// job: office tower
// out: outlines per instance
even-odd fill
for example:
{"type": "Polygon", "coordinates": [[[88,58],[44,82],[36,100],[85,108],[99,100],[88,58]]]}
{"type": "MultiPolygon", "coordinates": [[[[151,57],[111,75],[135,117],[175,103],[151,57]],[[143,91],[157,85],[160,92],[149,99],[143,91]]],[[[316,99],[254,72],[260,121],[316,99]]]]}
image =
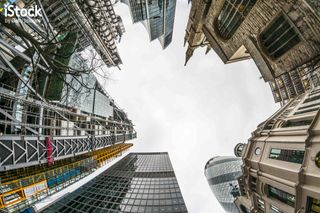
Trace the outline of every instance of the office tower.
{"type": "Polygon", "coordinates": [[[107,1],[103,2],[109,5],[107,10],[101,11],[101,22],[97,23],[99,13],[91,14],[92,10],[96,11],[97,1],[88,1],[80,5],[90,4],[84,13],[82,9],[76,11],[69,8],[79,6],[79,2],[72,1],[65,5],[66,1],[19,1],[7,2],[15,7],[31,9],[36,6],[40,8],[41,16],[27,17],[6,17],[4,12],[0,14],[0,179],[0,210],[5,212],[20,211],[49,195],[60,190],[75,181],[91,173],[104,162],[120,155],[132,145],[124,142],[137,137],[131,121],[124,110],[119,107],[98,81],[93,73],[100,67],[90,66],[90,60],[85,60],[80,52],[89,45],[93,46],[100,56],[95,57],[95,60],[101,58],[107,65],[116,66],[120,63],[112,41],[123,32],[118,24],[121,19],[112,13],[112,6],[107,1]],[[107,29],[103,36],[104,28],[112,27],[113,31],[107,29]],[[76,19],[85,17],[89,19],[80,21],[76,19]],[[101,26],[102,20],[106,25],[101,26]],[[113,36],[108,35],[109,30],[113,36]],[[111,20],[113,24],[108,25],[111,20]]]}
{"type": "Polygon", "coordinates": [[[267,1],[259,1],[255,0],[241,1],[221,0],[209,1],[193,0],[185,35],[185,43],[188,47],[186,54],[186,63],[192,57],[194,50],[200,47],[206,47],[207,51],[214,50],[224,63],[231,63],[252,58],[256,64],[261,74],[261,78],[270,85],[275,101],[283,104],[291,98],[295,97],[314,87],[319,86],[320,48],[320,23],[319,4],[315,1],[308,0],[295,2],[287,0],[279,1],[275,0],[267,1]]]}
{"type": "Polygon", "coordinates": [[[213,158],[212,158],[206,163],[205,168],[205,175],[212,191],[216,198],[227,213],[238,213],[239,211],[234,203],[235,197],[239,194],[238,178],[242,175],[241,168],[242,163],[241,158],[238,158],[226,156],[218,156],[213,158]]]}
{"type": "MultiPolygon", "coordinates": [[[[59,14],[56,18],[60,18],[69,13],[59,0],[51,3],[49,8],[48,1],[31,1],[25,5],[23,1],[16,1],[16,7],[32,8],[36,4],[41,10],[41,17],[26,17],[17,24],[14,18],[8,23],[7,17],[0,15],[1,26],[0,43],[0,65],[1,99],[0,104],[1,110],[0,139],[0,171],[4,171],[24,167],[47,163],[49,159],[59,160],[109,146],[135,137],[132,121],[128,119],[125,112],[120,108],[99,83],[93,74],[96,67],[89,67],[86,62],[76,50],[82,42],[82,34],[71,26],[64,30],[57,25],[59,21],[53,23],[49,20],[59,14]],[[49,147],[52,143],[52,153],[48,153],[49,147]]],[[[67,5],[74,5],[75,1],[67,5]]],[[[90,23],[89,19],[86,23],[90,23]]],[[[74,23],[70,21],[66,23],[74,23]]]]}
{"type": "MultiPolygon", "coordinates": [[[[31,91],[22,86],[21,80],[9,72],[4,72],[1,77],[0,100],[1,113],[0,130],[1,134],[0,139],[0,204],[1,210],[8,212],[21,211],[36,202],[64,188],[83,177],[91,173],[104,162],[119,155],[132,145],[123,143],[136,137],[132,122],[128,118],[125,112],[121,110],[92,74],[82,74],[78,76],[74,76],[67,74],[61,87],[57,80],[51,84],[47,84],[47,89],[51,92],[46,94],[47,99],[37,96],[31,91]],[[86,88],[75,79],[80,77],[86,80],[86,88]],[[72,89],[69,84],[73,84],[72,89]]],[[[77,54],[71,57],[70,67],[77,66],[83,59],[77,54]]],[[[35,81],[33,85],[40,84],[35,81]]]]}
{"type": "Polygon", "coordinates": [[[266,212],[289,213],[293,212],[308,213],[317,213],[320,209],[320,139],[320,116],[319,112],[320,104],[320,88],[318,87],[289,101],[284,106],[268,119],[260,124],[257,129],[253,132],[248,144],[238,144],[235,149],[238,156],[242,156],[243,164],[243,174],[239,179],[239,183],[241,195],[236,199],[235,203],[242,213],[251,212],[266,212]]]}
{"type": "MultiPolygon", "coordinates": [[[[0,36],[3,38],[8,36],[9,40],[3,39],[7,42],[12,45],[18,41],[22,41],[19,37],[24,34],[29,41],[34,39],[31,45],[35,44],[35,39],[40,45],[45,44],[47,47],[50,43],[53,50],[53,44],[57,44],[66,32],[72,33],[76,34],[77,39],[77,43],[75,51],[80,52],[89,47],[93,47],[97,55],[95,59],[100,59],[103,63],[109,67],[114,66],[118,67],[122,62],[116,46],[120,41],[121,37],[125,31],[121,17],[115,14],[111,1],[107,0],[92,1],[74,0],[67,1],[57,0],[58,1],[51,0],[37,1],[13,0],[6,3],[7,7],[11,4],[20,8],[28,9],[37,7],[41,12],[41,16],[25,17],[15,18],[5,17],[2,12],[1,17],[2,25],[7,27],[11,24],[22,23],[23,27],[19,26],[18,31],[9,27],[9,29],[4,28],[0,31],[5,35],[0,36]],[[12,36],[16,38],[15,42],[11,43],[12,36]],[[20,33],[25,30],[31,37],[25,34],[20,33]]],[[[6,44],[2,44],[10,49],[6,44]]]]}
{"type": "Polygon", "coordinates": [[[169,158],[168,153],[130,153],[114,165],[98,176],[72,193],[65,196],[60,200],[41,212],[92,212],[148,212],[152,213],[163,212],[187,212],[181,192],[169,158]]]}
{"type": "Polygon", "coordinates": [[[133,145],[131,144],[121,143],[118,144],[80,155],[56,161],[52,165],[44,164],[22,168],[0,173],[1,182],[0,187],[1,191],[0,196],[1,203],[0,204],[0,212],[21,212],[27,209],[32,205],[41,200],[63,189],[85,177],[93,172],[98,168],[104,165],[108,162],[121,155],[125,151],[133,145]]]}
{"type": "MultiPolygon", "coordinates": [[[[0,81],[2,86],[0,92],[1,98],[0,105],[2,118],[0,128],[1,135],[0,146],[0,171],[5,171],[23,167],[47,163],[52,160],[59,160],[103,148],[117,143],[121,143],[136,137],[132,122],[128,118],[126,114],[115,102],[92,74],[84,74],[77,76],[71,76],[67,74],[64,81],[59,82],[56,80],[45,85],[47,92],[44,98],[38,94],[31,85],[41,86],[41,82],[35,78],[25,86],[23,79],[17,78],[10,72],[6,72],[1,75],[0,81]],[[70,88],[71,81],[76,78],[89,78],[80,84],[75,84],[70,88]]],[[[14,57],[11,61],[16,62],[14,57]]]]}
{"type": "Polygon", "coordinates": [[[78,33],[78,40],[79,50],[82,50],[91,45],[96,51],[107,66],[117,66],[122,63],[121,59],[117,50],[116,44],[120,39],[122,35],[125,31],[123,25],[121,17],[115,14],[111,0],[100,0],[96,1],[92,0],[72,0],[68,1],[58,0],[46,0],[42,2],[43,8],[53,29],[62,32],[70,31],[78,33]]]}
{"type": "Polygon", "coordinates": [[[131,0],[120,0],[129,6],[130,11],[133,23],[141,22],[147,30],[149,35],[150,41],[158,39],[163,49],[164,49],[171,43],[172,39],[174,23],[175,14],[176,0],[153,0],[149,1],[141,0],[143,1],[131,0]]]}

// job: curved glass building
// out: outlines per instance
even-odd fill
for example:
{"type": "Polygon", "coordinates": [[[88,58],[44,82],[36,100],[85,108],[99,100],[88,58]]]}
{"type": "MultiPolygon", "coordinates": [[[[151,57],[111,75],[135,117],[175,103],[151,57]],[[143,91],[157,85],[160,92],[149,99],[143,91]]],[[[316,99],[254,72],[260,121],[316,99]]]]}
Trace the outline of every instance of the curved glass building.
{"type": "Polygon", "coordinates": [[[206,163],[205,168],[205,175],[212,191],[219,202],[226,212],[231,213],[239,213],[238,209],[234,203],[234,196],[231,194],[236,192],[238,188],[238,183],[237,179],[242,175],[241,168],[242,162],[241,158],[232,157],[224,156],[219,156],[212,158],[206,163]]]}

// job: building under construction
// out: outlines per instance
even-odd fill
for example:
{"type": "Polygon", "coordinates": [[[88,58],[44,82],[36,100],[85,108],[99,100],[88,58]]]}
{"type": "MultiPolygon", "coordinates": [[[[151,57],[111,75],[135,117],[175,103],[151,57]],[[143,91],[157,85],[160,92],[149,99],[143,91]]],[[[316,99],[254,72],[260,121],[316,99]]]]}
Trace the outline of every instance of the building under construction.
{"type": "Polygon", "coordinates": [[[52,165],[44,164],[2,172],[0,175],[2,182],[0,186],[1,192],[0,196],[1,200],[0,206],[2,212],[20,212],[41,200],[61,190],[85,177],[93,172],[98,168],[104,165],[111,160],[121,155],[125,151],[133,145],[131,144],[122,143],[111,146],[98,150],[89,152],[78,156],[72,157],[57,161],[52,165]]]}
{"type": "Polygon", "coordinates": [[[44,0],[43,3],[43,7],[50,23],[55,30],[61,32],[70,31],[77,32],[79,38],[78,41],[78,48],[81,50],[91,45],[96,51],[107,66],[117,66],[122,63],[121,59],[117,50],[116,43],[120,41],[121,37],[125,31],[121,17],[115,14],[111,1],[112,0],[67,0],[69,1],[61,0],[44,0]]]}
{"type": "Polygon", "coordinates": [[[121,62],[115,46],[116,39],[119,39],[124,31],[120,18],[114,14],[110,1],[36,1],[26,3],[22,1],[8,1],[7,6],[11,4],[15,7],[26,8],[36,7],[41,8],[41,16],[31,18],[19,16],[7,17],[1,12],[0,17],[0,195],[0,211],[9,212],[17,212],[22,211],[47,196],[66,187],[72,183],[89,174],[108,160],[120,155],[132,145],[124,142],[137,137],[132,122],[128,118],[125,112],[120,108],[99,83],[94,74],[97,69],[102,70],[105,66],[118,66],[121,62]],[[90,46],[95,49],[93,56],[81,52],[90,46]]]}

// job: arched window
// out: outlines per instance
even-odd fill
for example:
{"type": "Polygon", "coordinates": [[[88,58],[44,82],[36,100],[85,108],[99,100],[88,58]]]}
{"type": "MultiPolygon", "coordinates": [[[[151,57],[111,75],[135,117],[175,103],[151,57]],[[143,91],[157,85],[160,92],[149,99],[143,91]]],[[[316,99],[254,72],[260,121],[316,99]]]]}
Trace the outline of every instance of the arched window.
{"type": "Polygon", "coordinates": [[[266,52],[267,52],[269,56],[275,59],[280,57],[294,46],[300,42],[301,40],[298,34],[294,28],[290,23],[284,16],[285,15],[280,15],[276,20],[261,33],[260,39],[263,46],[266,52]]]}
{"type": "Polygon", "coordinates": [[[217,20],[217,29],[220,36],[225,39],[230,39],[241,24],[249,12],[256,2],[258,0],[225,0],[224,4],[220,13],[217,20]]]}

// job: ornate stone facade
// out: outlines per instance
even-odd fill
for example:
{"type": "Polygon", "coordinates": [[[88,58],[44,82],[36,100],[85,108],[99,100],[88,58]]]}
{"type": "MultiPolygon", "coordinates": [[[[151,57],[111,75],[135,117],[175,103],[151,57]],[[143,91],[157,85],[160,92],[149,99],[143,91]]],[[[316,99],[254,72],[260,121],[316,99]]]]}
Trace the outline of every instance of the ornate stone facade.
{"type": "MultiPolygon", "coordinates": [[[[273,0],[245,0],[241,1],[221,0],[193,0],[186,32],[185,43],[188,43],[188,49],[186,55],[186,62],[190,59],[195,49],[200,46],[205,46],[215,51],[224,63],[229,63],[252,58],[259,68],[262,78],[267,82],[275,82],[278,77],[282,79],[284,74],[303,68],[308,63],[313,63],[312,67],[319,66],[320,42],[320,22],[319,7],[318,3],[314,1],[296,0],[285,0],[281,1],[273,0]]],[[[307,82],[300,88],[300,84],[303,83],[303,78],[311,79],[311,75],[305,78],[302,74],[297,75],[300,81],[294,80],[290,73],[291,81],[284,82],[285,90],[286,95],[281,96],[278,88],[278,96],[273,89],[276,102],[283,101],[301,94],[300,90],[295,88],[302,89],[302,93],[309,89],[307,82]],[[290,93],[288,86],[295,89],[294,94],[290,93]]],[[[307,74],[313,73],[316,68],[307,72],[307,74]]]]}
{"type": "Polygon", "coordinates": [[[234,201],[241,213],[252,212],[302,213],[319,212],[320,208],[320,145],[319,135],[320,125],[320,116],[319,112],[320,102],[320,90],[319,87],[310,91],[291,100],[267,120],[259,125],[256,131],[253,132],[248,144],[238,144],[235,149],[236,156],[242,155],[243,165],[242,167],[243,175],[238,179],[241,193],[241,195],[234,201]]]}

